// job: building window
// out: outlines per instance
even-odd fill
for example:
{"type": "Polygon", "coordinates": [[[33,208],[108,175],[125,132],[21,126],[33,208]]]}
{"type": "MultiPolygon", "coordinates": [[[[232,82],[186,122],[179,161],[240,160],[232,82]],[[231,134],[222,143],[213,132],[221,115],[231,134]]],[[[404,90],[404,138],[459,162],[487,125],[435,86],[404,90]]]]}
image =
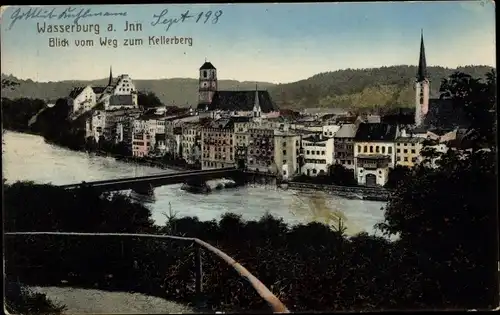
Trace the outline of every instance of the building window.
{"type": "Polygon", "coordinates": [[[325,151],[321,151],[321,155],[325,155],[325,151]]]}
{"type": "Polygon", "coordinates": [[[361,147],[362,146],[358,145],[358,153],[361,152],[361,147]]]}
{"type": "Polygon", "coordinates": [[[381,149],[382,150],[382,154],[385,154],[385,148],[383,145],[381,149]]]}
{"type": "Polygon", "coordinates": [[[379,153],[379,149],[380,150],[379,146],[376,146],[375,150],[376,148],[376,153],[379,153]]]}
{"type": "Polygon", "coordinates": [[[370,153],[373,153],[373,146],[370,146],[370,153]]]}
{"type": "Polygon", "coordinates": [[[203,77],[206,78],[207,78],[207,72],[205,69],[203,72],[203,77]]]}
{"type": "Polygon", "coordinates": [[[365,144],[364,149],[364,153],[368,152],[367,151],[367,146],[365,144]]]}
{"type": "Polygon", "coordinates": [[[404,157],[404,161],[407,162],[408,161],[408,157],[404,157]]]}
{"type": "Polygon", "coordinates": [[[409,150],[405,149],[404,148],[403,153],[408,153],[408,151],[409,150]]]}
{"type": "Polygon", "coordinates": [[[388,154],[392,154],[392,147],[388,147],[388,154]]]}
{"type": "Polygon", "coordinates": [[[412,148],[411,153],[415,154],[417,152],[415,151],[417,150],[413,149],[412,148]]]}
{"type": "Polygon", "coordinates": [[[286,155],[286,150],[283,150],[283,155],[286,155]]]}

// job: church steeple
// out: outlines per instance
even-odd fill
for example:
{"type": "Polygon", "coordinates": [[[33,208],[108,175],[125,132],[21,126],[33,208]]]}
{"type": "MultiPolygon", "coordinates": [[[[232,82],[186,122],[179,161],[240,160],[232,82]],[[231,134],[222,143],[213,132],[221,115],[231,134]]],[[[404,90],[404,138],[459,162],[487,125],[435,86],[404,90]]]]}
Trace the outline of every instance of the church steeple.
{"type": "Polygon", "coordinates": [[[426,62],[425,49],[423,35],[423,30],[421,30],[421,38],[420,53],[418,69],[417,74],[417,81],[419,82],[423,81],[427,79],[427,73],[426,62]]]}
{"type": "Polygon", "coordinates": [[[109,77],[108,86],[111,86],[113,79],[112,72],[112,68],[110,65],[110,72],[109,77]]]}

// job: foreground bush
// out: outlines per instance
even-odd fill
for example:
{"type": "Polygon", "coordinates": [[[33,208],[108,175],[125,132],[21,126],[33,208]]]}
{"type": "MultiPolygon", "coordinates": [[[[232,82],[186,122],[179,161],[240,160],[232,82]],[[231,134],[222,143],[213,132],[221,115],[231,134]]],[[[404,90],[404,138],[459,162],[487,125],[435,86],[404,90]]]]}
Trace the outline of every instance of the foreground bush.
{"type": "Polygon", "coordinates": [[[59,315],[67,308],[64,306],[58,305],[47,299],[45,294],[33,292],[32,290],[21,284],[14,281],[6,280],[5,283],[5,309],[9,314],[30,315],[37,315],[41,314],[54,315],[59,315]]]}
{"type": "MultiPolygon", "coordinates": [[[[459,163],[452,154],[443,158],[443,170],[416,170],[405,188],[399,188],[388,205],[385,223],[380,226],[389,234],[400,234],[400,241],[390,242],[384,238],[361,234],[350,238],[321,224],[288,226],[281,220],[268,215],[257,221],[243,221],[238,215],[227,214],[219,221],[202,222],[195,218],[170,218],[164,227],[153,226],[150,210],[119,195],[100,196],[89,188],[66,191],[53,186],[18,183],[6,186],[4,192],[6,231],[70,231],[93,232],[161,233],[200,238],[221,249],[238,261],[265,284],[291,311],[323,311],[440,308],[475,308],[490,307],[494,302],[495,287],[491,280],[494,262],[493,217],[496,210],[493,196],[495,189],[492,154],[477,153],[459,163]],[[481,181],[488,184],[489,189],[479,189],[481,181]],[[450,199],[462,196],[449,207],[450,199]],[[467,194],[470,189],[475,195],[467,194]]],[[[113,237],[63,237],[57,236],[11,237],[6,238],[6,274],[20,277],[23,282],[41,285],[60,285],[63,279],[73,286],[96,287],[101,289],[140,292],[178,301],[193,302],[195,297],[194,247],[183,242],[113,237]]],[[[246,281],[240,278],[232,268],[209,253],[203,251],[203,300],[214,310],[234,311],[243,310],[268,310],[267,306],[246,281]]]]}

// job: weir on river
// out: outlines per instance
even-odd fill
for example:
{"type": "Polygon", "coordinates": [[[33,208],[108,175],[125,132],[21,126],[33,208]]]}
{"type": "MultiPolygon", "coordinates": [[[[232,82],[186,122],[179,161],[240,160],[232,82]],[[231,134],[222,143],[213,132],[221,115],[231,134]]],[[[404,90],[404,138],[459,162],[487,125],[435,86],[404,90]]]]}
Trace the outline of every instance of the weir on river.
{"type": "MultiPolygon", "coordinates": [[[[319,191],[305,192],[290,190],[280,190],[274,185],[252,185],[231,189],[218,190],[208,194],[193,194],[180,189],[182,184],[154,188],[155,202],[147,205],[152,211],[152,217],[159,226],[165,223],[169,205],[178,216],[196,216],[201,220],[220,219],[221,215],[228,212],[241,214],[244,219],[251,220],[259,219],[268,212],[274,216],[283,218],[286,223],[294,224],[315,221],[336,225],[335,221],[340,215],[349,235],[362,231],[374,233],[373,225],[382,220],[385,203],[381,202],[347,199],[334,196],[319,191]]],[[[168,172],[168,170],[143,166],[117,161],[113,158],[90,155],[86,153],[73,151],[45,143],[44,139],[38,136],[6,131],[4,135],[3,158],[3,166],[4,178],[10,183],[20,180],[59,185],[69,184],[77,182],[103,180],[135,176],[144,176],[168,172]]]]}

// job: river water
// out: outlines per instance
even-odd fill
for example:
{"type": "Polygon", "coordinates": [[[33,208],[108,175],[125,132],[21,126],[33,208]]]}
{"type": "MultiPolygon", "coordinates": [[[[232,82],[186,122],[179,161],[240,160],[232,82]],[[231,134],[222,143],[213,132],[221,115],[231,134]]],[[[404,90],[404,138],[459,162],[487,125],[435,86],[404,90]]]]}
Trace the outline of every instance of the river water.
{"type": "MultiPolygon", "coordinates": [[[[320,192],[305,192],[278,189],[274,186],[257,185],[217,191],[207,195],[191,194],[180,189],[181,184],[159,187],[155,189],[155,202],[147,205],[152,211],[153,218],[157,224],[163,225],[166,219],[164,213],[169,213],[169,208],[179,216],[196,216],[201,220],[219,219],[223,213],[230,212],[240,214],[247,220],[258,219],[267,212],[275,216],[283,218],[286,223],[294,224],[315,221],[336,225],[339,217],[343,218],[348,234],[354,234],[363,231],[373,234],[379,234],[372,226],[382,220],[385,203],[381,202],[345,199],[320,192]]],[[[92,156],[86,153],[72,151],[46,143],[42,137],[26,134],[4,131],[3,138],[2,170],[5,179],[10,183],[20,180],[27,180],[39,183],[50,183],[58,185],[126,177],[156,174],[175,171],[135,165],[118,161],[111,158],[92,156]]]]}

